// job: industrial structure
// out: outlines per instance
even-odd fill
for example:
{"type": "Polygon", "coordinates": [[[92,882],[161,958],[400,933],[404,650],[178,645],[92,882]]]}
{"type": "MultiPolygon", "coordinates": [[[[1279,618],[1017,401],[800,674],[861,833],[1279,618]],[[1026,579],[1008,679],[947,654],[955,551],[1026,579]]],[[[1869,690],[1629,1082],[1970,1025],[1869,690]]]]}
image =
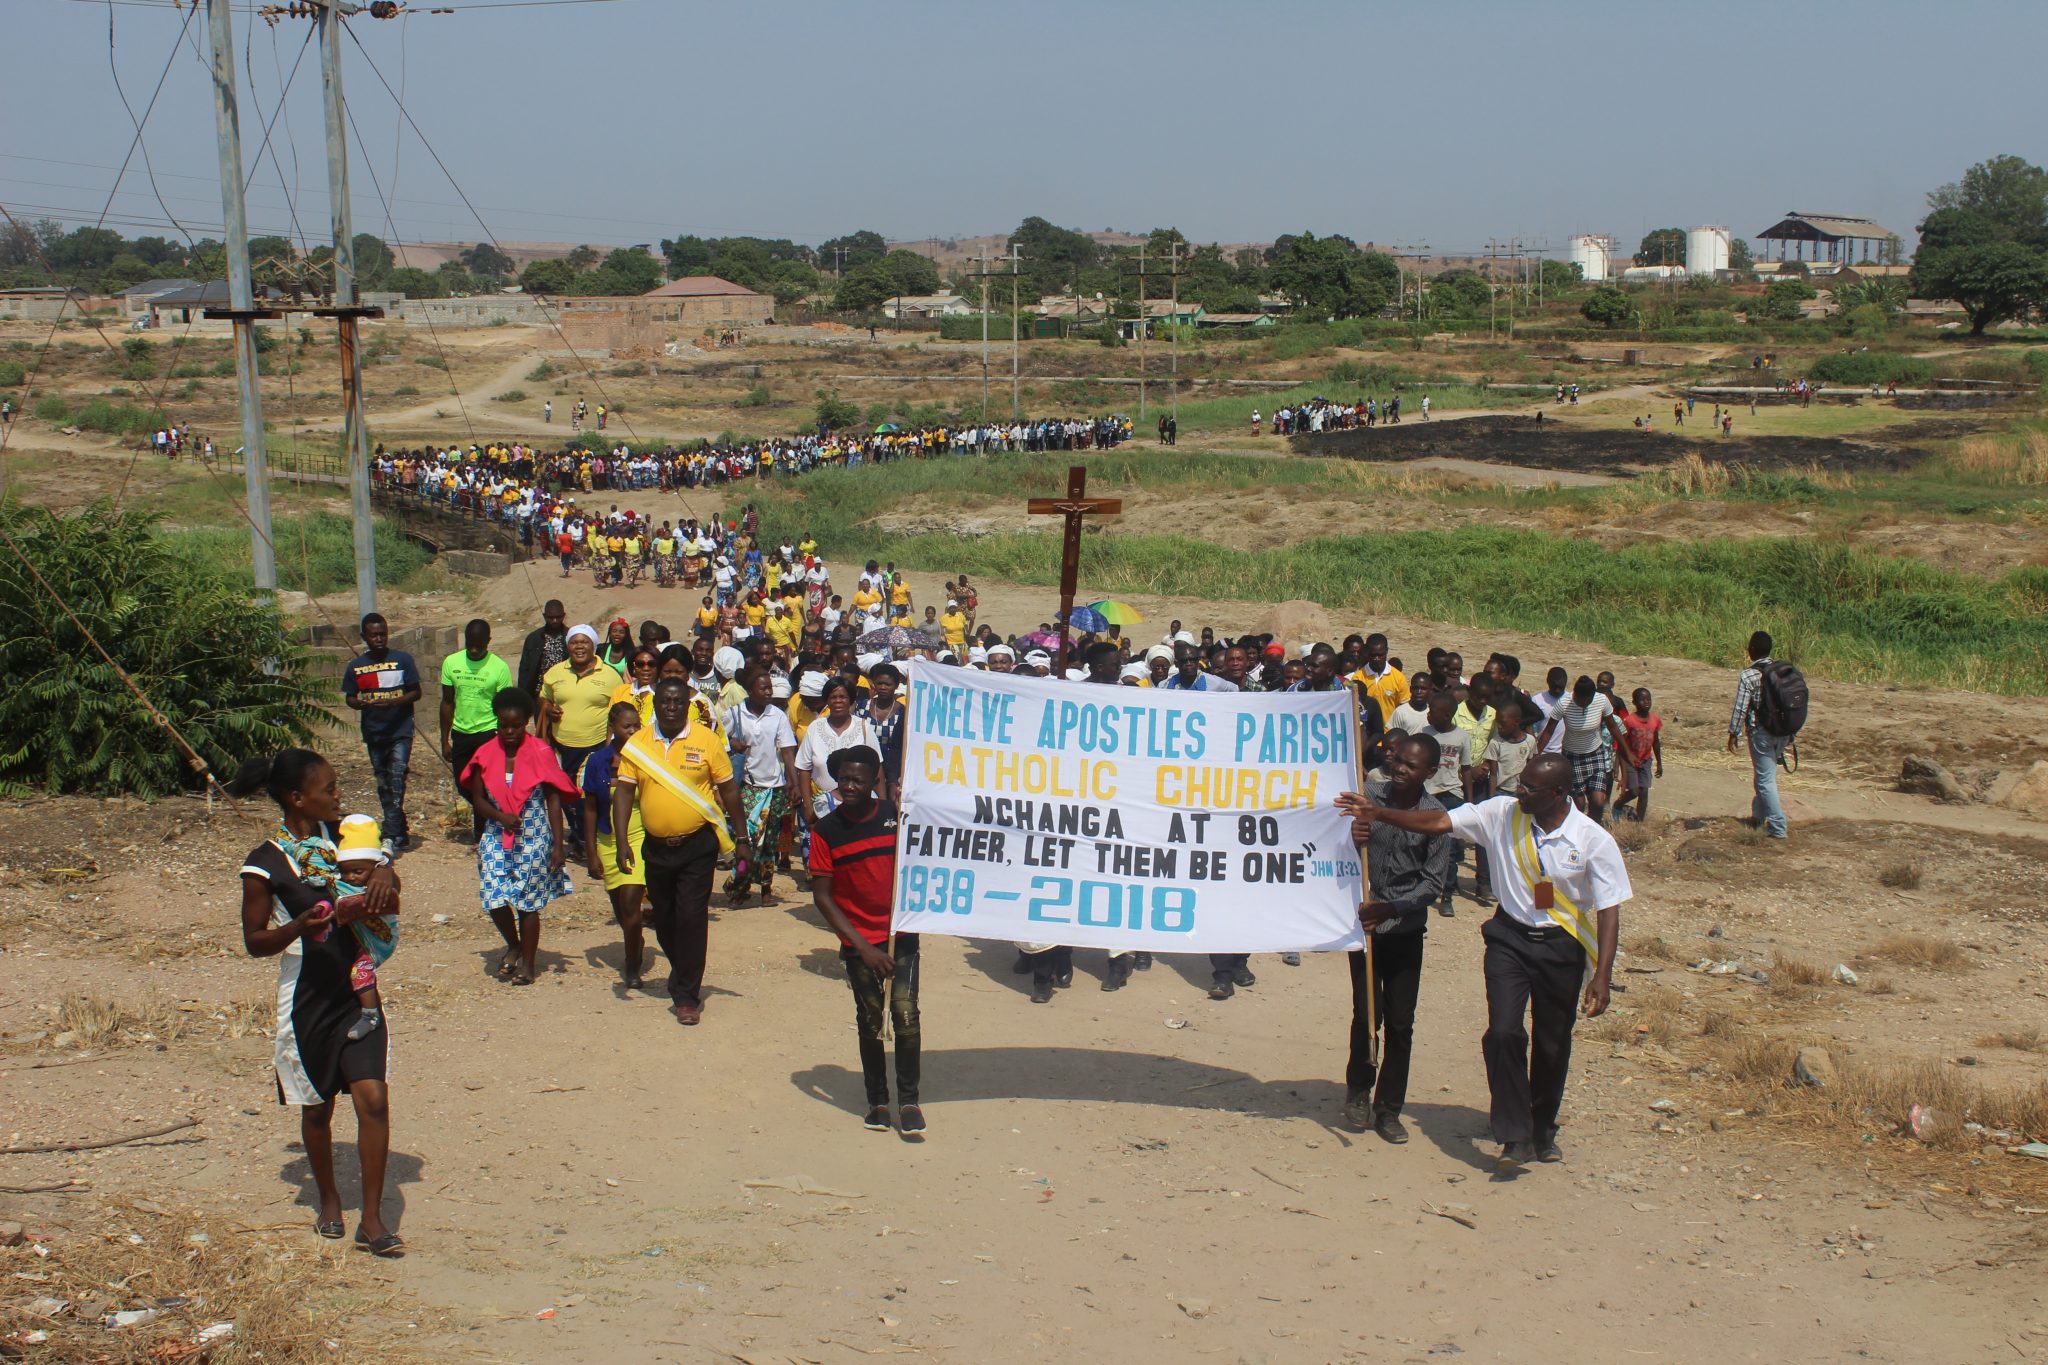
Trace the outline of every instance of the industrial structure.
{"type": "Polygon", "coordinates": [[[1610,278],[1612,261],[1615,251],[1615,240],[1609,235],[1579,234],[1569,238],[1568,249],[1569,262],[1579,267],[1582,278],[1589,282],[1603,282],[1610,278]]]}
{"type": "Polygon", "coordinates": [[[1777,243],[1776,260],[1794,259],[1849,263],[1856,258],[1855,245],[1863,242],[1863,259],[1872,259],[1872,243],[1882,247],[1897,235],[1868,218],[1792,211],[1781,221],[1757,235],[1758,240],[1766,244],[1765,256],[1772,259],[1767,246],[1777,243]]]}
{"type": "Polygon", "coordinates": [[[1693,276],[1715,277],[1730,268],[1732,235],[1726,227],[1710,225],[1693,227],[1686,233],[1686,274],[1693,276]]]}

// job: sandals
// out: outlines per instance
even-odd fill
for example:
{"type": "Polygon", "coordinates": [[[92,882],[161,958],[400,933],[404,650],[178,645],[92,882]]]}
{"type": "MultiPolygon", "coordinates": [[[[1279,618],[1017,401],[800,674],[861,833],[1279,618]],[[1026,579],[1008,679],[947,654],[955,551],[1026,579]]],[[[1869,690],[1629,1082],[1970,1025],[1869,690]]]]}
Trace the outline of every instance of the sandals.
{"type": "Polygon", "coordinates": [[[381,1258],[401,1258],[404,1254],[404,1244],[399,1235],[394,1232],[375,1239],[368,1238],[359,1226],[354,1239],[356,1249],[381,1258]]]}
{"type": "Polygon", "coordinates": [[[530,986],[534,981],[535,977],[522,969],[515,972],[510,978],[511,984],[518,986],[530,986]]]}
{"type": "Polygon", "coordinates": [[[496,970],[496,979],[502,982],[509,982],[513,980],[518,968],[519,960],[518,950],[509,951],[496,970]]]}
{"type": "Polygon", "coordinates": [[[319,1237],[330,1240],[338,1240],[346,1236],[345,1220],[337,1219],[330,1221],[316,1221],[314,1230],[319,1237]]]}

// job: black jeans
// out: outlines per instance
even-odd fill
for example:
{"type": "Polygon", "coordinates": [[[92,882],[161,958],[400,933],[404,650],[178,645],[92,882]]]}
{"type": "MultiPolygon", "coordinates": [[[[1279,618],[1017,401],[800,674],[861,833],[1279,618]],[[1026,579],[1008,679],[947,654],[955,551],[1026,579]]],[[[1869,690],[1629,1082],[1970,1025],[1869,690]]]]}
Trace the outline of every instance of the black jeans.
{"type": "Polygon", "coordinates": [[[1491,1097],[1491,1119],[1494,1138],[1503,1143],[1544,1139],[1554,1134],[1568,1073],[1572,1030],[1588,959],[1577,941],[1562,928],[1530,929],[1499,913],[1483,926],[1484,970],[1489,1021],[1482,1043],[1491,1097]]]}
{"type": "Polygon", "coordinates": [[[673,1002],[700,1004],[708,945],[708,909],[719,846],[715,832],[706,825],[674,845],[649,833],[643,843],[650,922],[660,948],[669,961],[668,989],[673,1002]]]}
{"type": "Polygon", "coordinates": [[[1208,958],[1210,965],[1213,979],[1219,982],[1231,980],[1235,974],[1248,968],[1249,954],[1209,954],[1208,958]]]}
{"type": "MultiPolygon", "coordinates": [[[[921,1043],[918,1005],[919,939],[917,934],[898,933],[892,946],[896,972],[889,982],[886,1007],[894,1026],[897,1097],[899,1105],[918,1105],[921,1074],[921,1043]]],[[[883,1040],[884,985],[853,947],[842,944],[840,954],[855,1001],[859,1048],[868,1105],[885,1107],[889,1102],[886,1052],[883,1040]]]]}
{"type": "MultiPolygon", "coordinates": [[[[1453,838],[1451,858],[1439,904],[1446,907],[1451,905],[1457,886],[1459,869],[1462,863],[1463,851],[1463,842],[1453,838]]],[[[1443,807],[1447,813],[1467,804],[1460,790],[1440,793],[1430,793],[1443,807]]]]}
{"type": "Polygon", "coordinates": [[[409,733],[389,739],[376,740],[364,738],[374,776],[380,809],[381,835],[386,839],[405,841],[409,832],[404,809],[410,757],[414,735],[409,733]]]}
{"type": "MultiPolygon", "coordinates": [[[[450,741],[453,757],[453,770],[459,789],[461,788],[460,775],[477,752],[496,735],[495,728],[472,734],[451,730],[450,741]]],[[[472,837],[480,840],[485,820],[472,804],[472,837]]],[[[465,789],[460,793],[466,801],[469,795],[465,789]]]]}
{"type": "Polygon", "coordinates": [[[1372,984],[1383,1040],[1380,1064],[1376,1069],[1370,1059],[1372,1024],[1367,1007],[1367,953],[1358,949],[1348,954],[1353,996],[1350,1053],[1346,1071],[1347,1091],[1372,1093],[1374,1111],[1398,1115],[1404,1106],[1408,1083],[1425,935],[1419,931],[1373,935],[1372,984]]]}

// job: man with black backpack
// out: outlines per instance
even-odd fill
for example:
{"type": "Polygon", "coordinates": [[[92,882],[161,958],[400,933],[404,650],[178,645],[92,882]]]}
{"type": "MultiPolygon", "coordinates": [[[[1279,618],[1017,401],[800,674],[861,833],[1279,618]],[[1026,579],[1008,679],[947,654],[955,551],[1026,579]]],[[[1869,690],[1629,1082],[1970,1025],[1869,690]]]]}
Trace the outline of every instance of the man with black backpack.
{"type": "Polygon", "coordinates": [[[1746,738],[1753,767],[1752,820],[1776,839],[1788,838],[1788,823],[1778,794],[1777,773],[1807,716],[1808,687],[1801,671],[1790,663],[1771,659],[1773,639],[1761,629],[1751,636],[1748,646],[1749,667],[1741,672],[1730,721],[1727,751],[1735,753],[1739,742],[1746,738]]]}

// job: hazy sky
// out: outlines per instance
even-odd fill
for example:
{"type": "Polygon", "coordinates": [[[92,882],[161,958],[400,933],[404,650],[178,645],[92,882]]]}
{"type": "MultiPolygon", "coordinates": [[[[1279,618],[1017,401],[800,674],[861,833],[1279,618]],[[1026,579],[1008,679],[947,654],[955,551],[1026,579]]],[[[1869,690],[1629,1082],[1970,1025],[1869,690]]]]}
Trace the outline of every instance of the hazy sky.
{"type": "MultiPolygon", "coordinates": [[[[1868,0],[1849,6],[1434,0],[1428,3],[1040,0],[1008,5],[901,0],[721,4],[660,0],[525,4],[448,0],[460,13],[351,23],[363,46],[344,41],[345,84],[364,144],[351,146],[357,230],[387,232],[370,171],[392,196],[397,240],[473,240],[485,235],[397,111],[368,61],[384,74],[497,239],[634,243],[673,235],[747,233],[813,242],[862,227],[900,238],[1005,232],[1030,213],[1082,229],[1176,226],[1196,241],[1260,240],[1303,229],[1451,251],[1482,249],[1488,237],[1547,240],[1559,256],[1570,233],[1611,232],[1630,249],[1648,227],[1720,223],[1749,238],[1790,209],[1867,215],[1910,237],[1927,191],[1995,153],[2048,161],[2048,0],[1868,0]]],[[[220,230],[204,15],[171,59],[184,14],[154,0],[5,0],[12,57],[0,95],[0,198],[17,217],[96,218],[134,134],[108,66],[110,12],[122,85],[139,116],[172,58],[144,139],[166,204],[197,236],[220,230]]],[[[270,27],[237,0],[236,41],[253,229],[292,232],[281,177],[313,244],[327,234],[317,50],[302,19],[270,27]],[[274,139],[278,161],[257,154],[281,81],[305,54],[274,139]]],[[[114,199],[111,227],[170,233],[137,156],[114,199]]]]}

